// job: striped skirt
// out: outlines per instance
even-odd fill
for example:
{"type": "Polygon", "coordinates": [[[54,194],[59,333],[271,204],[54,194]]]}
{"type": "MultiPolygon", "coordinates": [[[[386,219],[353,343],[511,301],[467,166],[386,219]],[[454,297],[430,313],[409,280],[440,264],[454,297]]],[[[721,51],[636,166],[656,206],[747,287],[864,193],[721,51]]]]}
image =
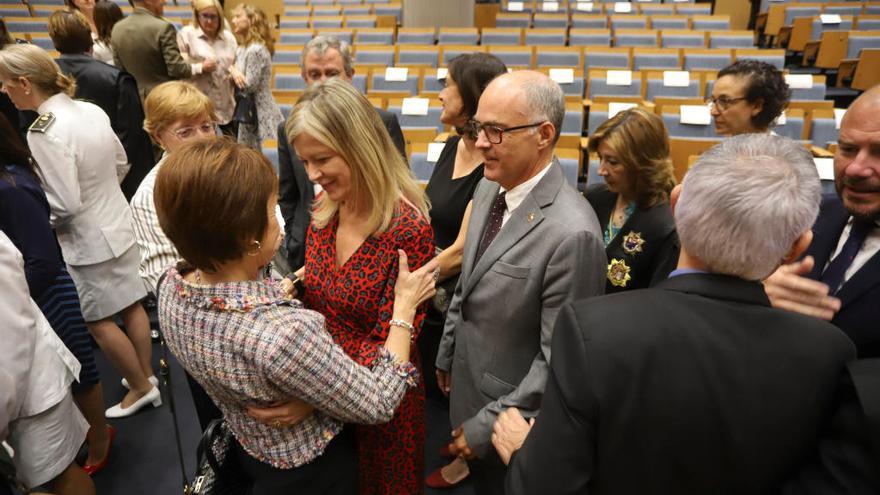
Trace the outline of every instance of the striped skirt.
{"type": "Polygon", "coordinates": [[[44,291],[36,301],[38,305],[55,332],[81,364],[81,369],[78,381],[72,384],[73,393],[83,390],[87,390],[99,382],[99,373],[96,366],[89,332],[83,317],[76,288],[66,268],[62,267],[51,286],[44,291]]]}

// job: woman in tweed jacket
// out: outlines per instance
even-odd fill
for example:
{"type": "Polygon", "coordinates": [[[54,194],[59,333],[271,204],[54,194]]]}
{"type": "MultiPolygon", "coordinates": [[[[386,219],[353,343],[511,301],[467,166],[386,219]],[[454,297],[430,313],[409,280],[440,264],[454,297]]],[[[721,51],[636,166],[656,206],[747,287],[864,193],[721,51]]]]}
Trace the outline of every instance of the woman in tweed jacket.
{"type": "Polygon", "coordinates": [[[417,306],[433,294],[436,261],[410,273],[404,253],[400,252],[400,268],[390,332],[380,357],[370,369],[360,366],[347,356],[324,329],[324,318],[289,297],[277,286],[259,279],[281,240],[275,213],[277,179],[269,162],[258,151],[225,140],[190,143],[168,157],[156,177],[155,201],[161,227],[185,260],[169,271],[158,290],[160,322],[169,348],[218,405],[237,440],[232,451],[246,476],[254,480],[253,494],[288,493],[357,493],[356,461],[353,446],[340,436],[343,422],[376,423],[390,420],[405,391],[417,383],[414,366],[409,362],[411,330],[417,306]],[[297,423],[265,425],[247,415],[247,406],[265,406],[293,398],[302,400],[315,410],[297,423]]]}

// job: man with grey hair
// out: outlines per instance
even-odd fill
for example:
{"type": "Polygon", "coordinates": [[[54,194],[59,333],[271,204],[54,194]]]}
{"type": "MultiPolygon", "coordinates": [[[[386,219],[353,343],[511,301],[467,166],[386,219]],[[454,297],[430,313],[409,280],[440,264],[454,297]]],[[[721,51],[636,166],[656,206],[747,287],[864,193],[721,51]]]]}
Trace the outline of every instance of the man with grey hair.
{"type": "Polygon", "coordinates": [[[539,417],[531,428],[514,408],[500,414],[492,439],[503,459],[512,457],[507,483],[508,494],[641,493],[663,494],[702,493],[722,494],[771,493],[811,454],[830,412],[847,362],[855,356],[852,344],[836,327],[816,319],[771,307],[760,281],[785,261],[794,259],[808,246],[820,199],[820,183],[811,156],[796,142],[772,135],[744,135],[728,139],[701,156],[685,178],[674,212],[682,249],[678,269],[656,287],[572,303],[561,313],[553,339],[551,369],[539,417]]]}
{"type": "MultiPolygon", "coordinates": [[[[285,221],[285,245],[286,257],[290,270],[296,270],[304,265],[305,238],[310,220],[311,207],[315,193],[314,186],[309,180],[303,164],[292,150],[291,145],[285,131],[285,122],[278,126],[279,186],[278,203],[285,221]]],[[[350,45],[334,37],[319,35],[308,42],[303,49],[301,65],[303,78],[308,85],[327,80],[332,77],[339,77],[351,84],[354,72],[350,45]]],[[[405,159],[405,142],[396,114],[377,108],[378,113],[397,148],[405,159]]]]}
{"type": "Polygon", "coordinates": [[[477,494],[503,493],[505,467],[490,444],[492,426],[499,412],[506,407],[518,407],[529,417],[538,413],[549,367],[552,330],[558,311],[566,301],[602,294],[605,285],[606,261],[599,225],[592,208],[564,177],[553,152],[564,111],[564,97],[559,85],[538,72],[519,71],[496,77],[483,92],[475,115],[476,145],[484,157],[484,178],[475,189],[464,249],[460,278],[449,308],[437,359],[438,385],[451,396],[450,415],[454,430],[449,452],[468,459],[477,494]]]}

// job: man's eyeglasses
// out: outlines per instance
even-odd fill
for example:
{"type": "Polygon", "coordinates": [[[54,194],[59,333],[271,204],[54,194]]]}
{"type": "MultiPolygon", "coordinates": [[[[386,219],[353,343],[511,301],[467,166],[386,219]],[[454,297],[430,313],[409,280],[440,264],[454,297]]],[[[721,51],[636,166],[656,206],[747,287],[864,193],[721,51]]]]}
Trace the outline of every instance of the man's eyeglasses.
{"type": "Polygon", "coordinates": [[[479,135],[481,131],[484,133],[488,141],[493,144],[500,144],[502,141],[504,133],[508,133],[521,130],[537,127],[541,125],[546,121],[523,125],[505,128],[495,125],[485,125],[475,120],[471,120],[470,123],[475,137],[479,135]]]}
{"type": "Polygon", "coordinates": [[[183,141],[197,135],[197,133],[203,135],[216,135],[216,123],[212,121],[206,121],[196,126],[191,126],[183,127],[170,132],[183,141]]]}
{"type": "Polygon", "coordinates": [[[744,97],[731,98],[724,96],[716,98],[712,97],[706,98],[706,104],[710,107],[717,107],[719,110],[724,111],[737,102],[742,100],[746,100],[748,98],[744,97]]]}

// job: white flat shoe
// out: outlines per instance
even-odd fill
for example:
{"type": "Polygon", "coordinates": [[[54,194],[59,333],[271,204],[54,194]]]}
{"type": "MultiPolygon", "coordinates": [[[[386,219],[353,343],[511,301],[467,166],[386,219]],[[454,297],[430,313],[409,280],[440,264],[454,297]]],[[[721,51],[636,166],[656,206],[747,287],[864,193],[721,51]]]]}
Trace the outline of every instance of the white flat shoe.
{"type": "Polygon", "coordinates": [[[131,416],[143,408],[150,404],[154,407],[158,407],[162,405],[162,401],[159,389],[154,386],[150,391],[130,406],[126,408],[122,408],[120,403],[106,410],[105,414],[106,418],[119,418],[131,416]]]}
{"type": "MultiPolygon", "coordinates": [[[[149,376],[148,380],[154,387],[158,387],[159,383],[158,378],[155,376],[149,376]]],[[[130,386],[127,380],[128,379],[122,378],[121,383],[123,387],[130,390],[130,386]]]]}

